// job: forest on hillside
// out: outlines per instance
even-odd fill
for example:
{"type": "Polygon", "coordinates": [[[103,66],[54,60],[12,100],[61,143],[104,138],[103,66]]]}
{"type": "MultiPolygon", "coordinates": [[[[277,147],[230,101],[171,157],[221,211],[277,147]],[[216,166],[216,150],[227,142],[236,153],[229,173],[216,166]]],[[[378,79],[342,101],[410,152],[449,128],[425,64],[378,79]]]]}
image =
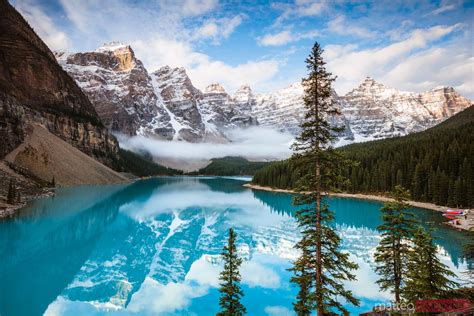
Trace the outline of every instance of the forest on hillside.
{"type": "Polygon", "coordinates": [[[204,175],[227,176],[250,175],[254,175],[256,171],[269,164],[268,162],[250,161],[244,158],[240,157],[227,156],[222,158],[216,158],[212,159],[210,164],[203,168],[195,172],[190,173],[190,175],[204,175]]]}
{"type": "MultiPolygon", "coordinates": [[[[343,154],[353,163],[344,168],[343,175],[351,181],[340,186],[335,189],[352,193],[385,193],[393,191],[396,185],[401,185],[409,189],[413,200],[427,202],[455,207],[474,207],[474,107],[472,106],[442,123],[426,131],[402,137],[349,145],[338,149],[343,154]]],[[[302,168],[296,168],[291,159],[273,163],[257,171],[253,179],[253,183],[265,186],[284,188],[294,188],[299,177],[309,171],[302,168]]]]}

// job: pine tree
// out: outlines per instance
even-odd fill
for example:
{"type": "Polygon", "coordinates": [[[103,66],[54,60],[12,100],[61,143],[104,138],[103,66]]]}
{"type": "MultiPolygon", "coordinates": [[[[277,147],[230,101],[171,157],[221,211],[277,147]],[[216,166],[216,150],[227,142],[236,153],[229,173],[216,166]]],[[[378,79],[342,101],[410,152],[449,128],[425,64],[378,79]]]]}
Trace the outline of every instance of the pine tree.
{"type": "Polygon", "coordinates": [[[220,281],[221,281],[219,290],[221,293],[219,304],[222,310],[216,314],[220,316],[240,316],[246,314],[246,309],[240,302],[241,297],[244,295],[239,283],[241,279],[240,275],[239,268],[242,263],[242,259],[238,257],[235,241],[236,237],[234,230],[230,227],[228,241],[226,246],[224,246],[222,254],[224,261],[224,269],[220,274],[220,281]]]}
{"type": "Polygon", "coordinates": [[[306,60],[307,67],[309,74],[302,82],[305,92],[304,101],[306,109],[305,119],[301,125],[302,131],[293,146],[294,153],[292,158],[297,168],[311,171],[302,172],[303,176],[298,180],[297,190],[302,192],[295,200],[295,204],[304,206],[295,214],[302,234],[302,239],[294,246],[300,251],[301,255],[294,263],[292,270],[294,274],[292,281],[298,285],[300,289],[294,308],[299,315],[308,315],[308,309],[317,310],[318,315],[328,314],[333,309],[348,313],[338,298],[358,306],[359,302],[350,292],[344,288],[343,282],[347,280],[356,280],[352,270],[357,269],[357,265],[349,260],[349,254],[340,251],[340,238],[330,225],[334,216],[322,199],[322,192],[335,187],[342,181],[338,176],[343,166],[343,158],[333,150],[331,145],[334,140],[334,134],[341,129],[332,127],[328,121],[329,117],[338,113],[332,99],[331,83],[336,79],[325,68],[325,63],[322,58],[323,51],[318,43],[315,43],[309,56],[306,60]],[[313,193],[302,193],[309,191],[313,193]]]}
{"type": "Polygon", "coordinates": [[[436,256],[437,252],[437,246],[433,243],[432,230],[428,231],[419,226],[415,232],[413,238],[413,248],[408,257],[408,261],[406,279],[407,279],[405,287],[403,291],[403,296],[407,301],[412,302],[421,299],[432,299],[441,298],[454,287],[458,284],[449,279],[457,276],[447,268],[436,256]]]}
{"type": "Polygon", "coordinates": [[[384,206],[381,210],[383,214],[383,223],[376,228],[381,232],[382,239],[376,249],[375,257],[375,261],[377,265],[376,270],[381,277],[377,282],[382,290],[390,290],[394,294],[396,303],[400,303],[400,296],[403,288],[407,270],[407,263],[410,250],[409,242],[413,235],[415,227],[416,221],[413,214],[407,212],[409,205],[405,202],[409,197],[409,192],[400,186],[395,186],[394,197],[395,201],[386,202],[384,206]]]}

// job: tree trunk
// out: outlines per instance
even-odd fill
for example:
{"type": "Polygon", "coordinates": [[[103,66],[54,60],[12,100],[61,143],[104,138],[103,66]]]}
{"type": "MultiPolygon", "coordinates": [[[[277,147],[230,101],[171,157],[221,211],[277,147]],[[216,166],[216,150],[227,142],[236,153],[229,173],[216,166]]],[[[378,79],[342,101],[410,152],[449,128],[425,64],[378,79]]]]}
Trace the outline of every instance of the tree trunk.
{"type": "MultiPolygon", "coordinates": [[[[322,261],[321,254],[322,256],[321,231],[321,175],[320,164],[319,139],[316,140],[316,206],[316,222],[317,236],[316,246],[317,256],[316,279],[316,293],[318,294],[317,299],[317,310],[318,315],[323,315],[323,302],[319,295],[322,289],[322,261]]],[[[318,100],[319,96],[318,89],[318,83],[316,78],[315,103],[316,135],[317,139],[319,137],[319,107],[318,100]]]]}

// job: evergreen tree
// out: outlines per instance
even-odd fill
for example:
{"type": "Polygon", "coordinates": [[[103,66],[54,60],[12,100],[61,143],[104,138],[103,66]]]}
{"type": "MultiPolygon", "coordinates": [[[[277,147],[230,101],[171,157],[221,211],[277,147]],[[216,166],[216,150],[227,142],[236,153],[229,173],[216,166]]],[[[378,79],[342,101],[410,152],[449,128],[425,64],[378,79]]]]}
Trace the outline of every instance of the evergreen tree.
{"type": "Polygon", "coordinates": [[[300,257],[294,262],[294,267],[289,270],[294,271],[294,275],[290,281],[299,285],[299,289],[296,300],[296,303],[293,303],[294,309],[298,316],[310,316],[313,309],[314,311],[314,293],[310,293],[314,283],[314,279],[309,271],[308,266],[308,262],[313,261],[309,254],[308,250],[310,246],[310,241],[303,237],[303,239],[299,242],[302,253],[300,257]]]}
{"type": "Polygon", "coordinates": [[[394,197],[395,201],[386,202],[384,206],[381,210],[383,214],[383,223],[377,227],[381,234],[382,238],[376,249],[375,257],[375,261],[377,265],[376,270],[381,277],[377,282],[382,290],[391,290],[395,297],[395,302],[399,303],[407,271],[407,267],[408,257],[410,250],[409,242],[413,235],[416,221],[413,214],[407,212],[409,206],[406,202],[409,197],[409,192],[400,186],[395,186],[394,197]]]}
{"type": "Polygon", "coordinates": [[[226,246],[224,246],[222,254],[224,261],[224,269],[220,274],[220,281],[221,281],[219,290],[221,293],[219,304],[222,310],[216,315],[223,316],[240,316],[246,314],[246,309],[240,302],[241,297],[244,295],[239,285],[241,278],[239,268],[242,262],[242,259],[238,257],[235,241],[236,237],[234,230],[230,227],[228,241],[226,246]]]}
{"type": "Polygon", "coordinates": [[[413,238],[413,248],[408,257],[408,261],[405,287],[403,291],[403,297],[410,302],[413,302],[420,299],[432,299],[441,298],[454,287],[458,284],[449,279],[457,276],[447,268],[437,257],[437,246],[433,243],[432,230],[428,232],[420,226],[415,232],[413,238]]]}
{"type": "Polygon", "coordinates": [[[343,281],[356,279],[351,270],[357,269],[357,265],[349,260],[349,254],[340,251],[340,238],[330,225],[334,216],[322,199],[323,190],[334,188],[341,180],[338,176],[341,172],[343,158],[334,151],[331,145],[334,140],[334,133],[340,130],[331,126],[328,120],[330,116],[338,113],[331,97],[332,93],[331,85],[335,78],[325,68],[325,63],[322,58],[323,51],[318,43],[315,43],[309,56],[306,60],[308,75],[302,82],[305,91],[304,100],[306,112],[304,121],[301,125],[302,131],[293,146],[294,153],[292,158],[296,167],[310,172],[302,172],[303,176],[298,181],[297,190],[302,193],[295,200],[295,204],[304,206],[295,214],[302,233],[302,238],[295,246],[301,253],[300,257],[295,261],[292,270],[294,274],[292,281],[298,285],[300,289],[294,309],[300,315],[308,315],[308,309],[317,310],[318,315],[329,314],[333,308],[347,314],[339,298],[358,306],[359,302],[350,292],[344,288],[343,281]]]}

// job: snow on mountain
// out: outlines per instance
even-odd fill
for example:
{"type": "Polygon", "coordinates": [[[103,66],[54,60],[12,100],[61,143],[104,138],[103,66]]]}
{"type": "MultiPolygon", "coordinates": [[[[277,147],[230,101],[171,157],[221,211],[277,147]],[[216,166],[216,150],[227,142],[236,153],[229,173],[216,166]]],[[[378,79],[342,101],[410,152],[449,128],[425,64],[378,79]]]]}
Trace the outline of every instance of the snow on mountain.
{"type": "MultiPolygon", "coordinates": [[[[270,93],[254,93],[249,85],[243,85],[232,96],[218,83],[211,84],[203,92],[194,87],[184,68],[173,68],[165,66],[150,74],[146,70],[141,61],[136,58],[131,47],[117,42],[111,42],[91,52],[70,54],[56,51],[56,56],[60,64],[76,81],[92,102],[101,118],[110,130],[131,135],[143,135],[165,140],[183,140],[191,142],[229,142],[228,132],[239,128],[260,125],[297,135],[305,113],[303,102],[303,88],[299,82],[286,88],[270,93]]],[[[368,77],[364,82],[344,96],[339,96],[334,92],[333,97],[342,114],[329,119],[334,125],[346,127],[338,136],[338,145],[354,142],[400,136],[426,129],[442,121],[473,104],[470,100],[459,95],[452,87],[439,87],[423,93],[402,92],[385,86],[368,77]]]]}
{"type": "Polygon", "coordinates": [[[436,89],[423,93],[401,92],[378,83],[374,79],[367,77],[363,83],[342,97],[344,102],[341,108],[343,114],[347,118],[354,133],[364,137],[381,138],[400,136],[424,130],[437,124],[471,105],[471,101],[459,95],[454,89],[449,87],[436,89]]]}
{"type": "MultiPolygon", "coordinates": [[[[338,96],[335,92],[333,96],[343,116],[330,118],[337,126],[345,126],[345,130],[339,137],[339,145],[356,142],[406,135],[410,133],[424,130],[439,123],[473,104],[470,100],[460,95],[451,87],[440,87],[424,93],[403,92],[383,85],[368,77],[359,86],[343,96],[338,96]]],[[[297,134],[299,130],[298,126],[301,122],[305,112],[303,102],[303,89],[300,83],[296,83],[289,87],[272,93],[258,95],[256,105],[252,112],[261,125],[272,126],[297,134]]]]}
{"type": "Polygon", "coordinates": [[[172,127],[170,123],[170,117],[160,104],[147,71],[141,62],[136,58],[131,47],[116,43],[107,44],[92,52],[70,54],[64,53],[56,54],[60,64],[75,80],[89,98],[105,125],[112,131],[118,131],[130,135],[135,135],[138,129],[153,134],[158,132],[166,138],[168,134],[172,134],[172,127]]]}

